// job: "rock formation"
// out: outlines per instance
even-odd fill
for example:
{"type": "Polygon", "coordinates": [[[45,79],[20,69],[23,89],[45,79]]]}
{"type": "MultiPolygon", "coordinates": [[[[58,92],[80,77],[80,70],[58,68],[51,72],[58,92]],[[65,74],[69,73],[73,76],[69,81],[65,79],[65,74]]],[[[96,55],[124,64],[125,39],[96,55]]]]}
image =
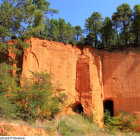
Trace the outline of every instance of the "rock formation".
{"type": "MultiPolygon", "coordinates": [[[[131,51],[125,52],[107,52],[101,51],[94,49],[90,46],[86,46],[82,48],[82,46],[78,46],[66,45],[57,42],[44,40],[43,39],[31,38],[29,42],[31,46],[28,49],[24,50],[22,70],[22,77],[28,78],[32,75],[30,71],[37,72],[45,72],[53,74],[53,84],[58,87],[64,90],[68,97],[68,104],[73,105],[73,109],[80,104],[85,112],[89,114],[94,114],[95,120],[102,128],[103,122],[104,108],[110,108],[112,111],[112,115],[116,115],[120,111],[122,110],[128,113],[136,114],[139,118],[138,117],[138,122],[139,126],[140,126],[140,92],[140,77],[140,53],[131,51]]],[[[68,113],[68,108],[65,113],[68,113]]],[[[139,128],[136,129],[140,131],[140,127],[139,128]]]]}
{"type": "MultiPolygon", "coordinates": [[[[52,41],[43,40],[35,38],[31,38],[29,42],[31,44],[30,48],[29,48],[24,51],[22,71],[22,77],[27,78],[31,77],[31,72],[29,71],[38,72],[43,72],[52,73],[53,75],[53,84],[58,87],[59,86],[62,90],[63,88],[68,97],[67,101],[69,105],[75,105],[81,104],[83,108],[84,112],[88,113],[89,114],[95,114],[97,123],[101,126],[103,125],[103,96],[102,75],[101,60],[100,56],[95,53],[91,53],[92,49],[86,48],[82,50],[79,48],[75,46],[69,45],[64,45],[64,44],[52,41]]],[[[68,111],[68,109],[65,110],[68,111]]]]}
{"type": "MultiPolygon", "coordinates": [[[[109,100],[113,101],[113,103],[114,107],[113,107],[115,116],[119,111],[124,111],[128,113],[136,114],[139,117],[140,117],[140,71],[140,53],[136,52],[128,52],[114,53],[104,52],[103,55],[102,62],[103,72],[102,70],[103,78],[104,97],[104,101],[109,100]]],[[[140,125],[140,121],[136,122],[140,125]]],[[[140,131],[140,127],[136,128],[140,131]]]]}

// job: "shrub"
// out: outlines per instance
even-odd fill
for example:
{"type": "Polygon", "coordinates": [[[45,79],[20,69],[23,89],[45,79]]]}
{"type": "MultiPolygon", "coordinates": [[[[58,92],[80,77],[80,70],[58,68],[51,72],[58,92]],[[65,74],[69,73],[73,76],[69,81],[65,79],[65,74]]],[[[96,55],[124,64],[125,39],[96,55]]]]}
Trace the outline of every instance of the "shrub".
{"type": "Polygon", "coordinates": [[[135,127],[138,126],[134,123],[137,117],[138,116],[134,116],[125,112],[121,111],[118,113],[118,116],[112,117],[111,118],[110,113],[107,109],[104,116],[105,123],[105,127],[109,129],[111,131],[116,131],[120,130],[118,131],[129,132],[135,132],[135,127]]]}
{"type": "Polygon", "coordinates": [[[59,94],[57,95],[54,94],[54,89],[52,84],[51,83],[51,76],[50,74],[42,73],[32,73],[32,78],[27,80],[28,79],[24,80],[24,85],[22,88],[21,86],[17,84],[17,80],[16,75],[12,76],[10,72],[12,69],[12,67],[4,63],[5,64],[0,64],[0,77],[1,75],[0,84],[0,117],[14,119],[22,119],[26,121],[34,121],[37,119],[49,119],[53,118],[56,113],[58,113],[59,109],[59,103],[62,102],[62,93],[59,97],[59,94]]]}
{"type": "Polygon", "coordinates": [[[49,119],[53,117],[59,110],[58,106],[59,102],[57,97],[55,96],[53,96],[53,89],[52,85],[50,81],[51,77],[51,75],[44,73],[32,73],[33,75],[33,77],[29,80],[24,81],[24,86],[20,88],[20,89],[14,98],[15,99],[13,99],[17,107],[17,112],[19,112],[18,117],[23,119],[26,120],[35,120],[38,118],[42,119],[44,118],[49,119]]]}
{"type": "Polygon", "coordinates": [[[15,93],[16,91],[17,93],[17,85],[16,83],[17,79],[16,77],[12,77],[11,73],[9,72],[12,71],[14,68],[13,67],[8,65],[5,63],[1,63],[0,66],[0,78],[1,76],[0,81],[0,117],[9,118],[14,118],[16,113],[16,108],[15,104],[12,103],[12,99],[15,93]]]}

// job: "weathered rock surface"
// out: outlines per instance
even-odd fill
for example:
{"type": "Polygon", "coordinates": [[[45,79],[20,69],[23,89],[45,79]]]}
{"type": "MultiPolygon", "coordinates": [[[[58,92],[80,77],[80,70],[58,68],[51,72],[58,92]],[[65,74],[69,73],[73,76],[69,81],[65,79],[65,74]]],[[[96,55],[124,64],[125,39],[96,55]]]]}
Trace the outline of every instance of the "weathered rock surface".
{"type": "MultiPolygon", "coordinates": [[[[22,70],[22,77],[28,78],[32,75],[30,71],[37,72],[45,72],[53,74],[53,84],[61,89],[65,89],[64,90],[68,97],[68,105],[74,105],[81,104],[85,113],[94,114],[96,120],[99,125],[103,126],[104,105],[104,101],[108,100],[113,102],[113,106],[114,116],[118,112],[122,110],[126,112],[138,115],[138,121],[139,127],[136,129],[140,131],[140,84],[140,53],[132,51],[124,52],[105,52],[94,49],[90,46],[79,49],[83,46],[64,45],[64,44],[52,41],[43,40],[35,38],[31,38],[29,42],[32,46],[24,51],[22,70]]],[[[64,113],[70,113],[71,109],[67,107],[64,113]]]]}
{"type": "Polygon", "coordinates": [[[103,78],[104,96],[104,100],[112,100],[114,104],[114,112],[115,114],[121,110],[126,112],[129,113],[139,114],[140,112],[140,53],[134,52],[128,52],[114,53],[104,52],[102,61],[103,67],[103,78]]]}
{"type": "MultiPolygon", "coordinates": [[[[52,41],[43,40],[35,38],[31,38],[30,42],[31,46],[31,47],[24,51],[23,61],[22,72],[22,77],[27,78],[31,77],[31,72],[29,71],[38,72],[43,72],[52,73],[53,75],[53,84],[61,89],[65,89],[64,90],[68,97],[68,101],[67,101],[69,105],[72,104],[79,103],[82,105],[84,112],[86,112],[89,114],[96,114],[96,120],[98,124],[103,125],[103,100],[102,96],[103,92],[102,83],[101,61],[100,56],[96,55],[95,53],[91,53],[92,50],[89,48],[85,48],[84,50],[80,50],[78,47],[70,45],[64,45],[64,44],[52,41]]],[[[65,110],[68,111],[68,109],[65,110]]]]}

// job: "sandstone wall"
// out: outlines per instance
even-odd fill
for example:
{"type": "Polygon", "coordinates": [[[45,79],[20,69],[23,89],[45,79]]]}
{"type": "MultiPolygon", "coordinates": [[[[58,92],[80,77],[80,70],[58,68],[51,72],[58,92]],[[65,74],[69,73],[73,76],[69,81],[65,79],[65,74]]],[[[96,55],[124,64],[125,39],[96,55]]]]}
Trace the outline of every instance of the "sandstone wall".
{"type": "MultiPolygon", "coordinates": [[[[95,119],[100,126],[103,127],[104,105],[103,101],[109,100],[113,101],[114,106],[113,107],[115,116],[118,112],[122,110],[128,113],[136,114],[138,117],[137,123],[140,125],[140,62],[140,53],[132,51],[124,52],[105,52],[94,49],[90,46],[86,47],[79,46],[65,45],[62,43],[51,41],[43,40],[35,38],[31,38],[28,43],[32,46],[25,50],[24,50],[22,70],[22,78],[28,78],[32,75],[30,71],[37,72],[45,72],[53,74],[53,78],[52,82],[56,87],[64,90],[68,97],[67,104],[69,105],[64,109],[64,114],[71,113],[72,109],[68,106],[74,105],[81,104],[85,113],[94,114],[95,119]]],[[[9,52],[10,57],[16,57],[9,52]]],[[[140,126],[136,129],[140,131],[140,126]]]]}
{"type": "MultiPolygon", "coordinates": [[[[103,78],[104,96],[104,100],[112,100],[114,104],[114,112],[115,114],[120,111],[122,110],[128,113],[133,113],[139,116],[140,112],[140,53],[134,52],[129,52],[113,53],[105,52],[104,51],[102,60],[103,68],[103,78]]],[[[140,127],[138,128],[140,131],[140,127]]],[[[136,123],[139,123],[140,126],[140,123],[138,122],[136,123]]],[[[140,121],[140,116],[139,119],[140,121]]]]}
{"type": "MultiPolygon", "coordinates": [[[[100,56],[95,53],[90,47],[88,47],[82,50],[75,46],[69,45],[65,45],[61,43],[51,41],[43,40],[35,38],[30,38],[32,39],[28,42],[31,44],[31,47],[24,51],[22,71],[22,77],[27,78],[31,77],[31,72],[29,71],[38,72],[43,72],[52,73],[53,75],[53,84],[58,87],[65,90],[64,91],[68,96],[68,101],[67,101],[69,105],[72,105],[80,103],[82,105],[84,112],[86,112],[89,114],[95,114],[95,117],[97,122],[101,127],[103,124],[103,98],[102,75],[102,71],[101,60],[100,56]]],[[[70,108],[67,108],[65,113],[68,113],[70,110],[70,108]]]]}
{"type": "Polygon", "coordinates": [[[97,52],[91,48],[86,48],[83,50],[83,54],[78,58],[76,71],[77,73],[76,85],[75,87],[77,92],[79,96],[78,97],[84,108],[84,112],[86,112],[89,114],[93,114],[95,115],[94,118],[101,127],[103,126],[103,95],[102,76],[102,69],[101,58],[97,50],[97,52]]]}
{"type": "MultiPolygon", "coordinates": [[[[24,50],[22,70],[22,78],[28,78],[32,75],[30,71],[37,72],[45,72],[53,74],[53,78],[52,82],[56,87],[64,90],[68,97],[67,102],[68,105],[64,110],[64,114],[71,113],[72,109],[68,106],[80,104],[81,104],[85,113],[94,114],[95,119],[100,126],[103,126],[104,106],[103,101],[109,100],[113,101],[114,106],[113,107],[115,116],[118,112],[122,110],[128,113],[136,114],[139,118],[138,118],[137,122],[140,126],[140,81],[140,53],[135,52],[131,51],[127,52],[107,52],[99,51],[94,49],[90,46],[82,48],[82,46],[65,45],[62,43],[51,41],[43,40],[35,38],[31,38],[28,43],[32,46],[25,50],[24,50]]],[[[9,52],[10,57],[16,57],[9,52]]],[[[136,129],[140,131],[140,127],[136,129]]]]}
{"type": "Polygon", "coordinates": [[[22,75],[24,78],[28,78],[31,76],[31,72],[29,71],[38,72],[45,72],[53,74],[53,84],[58,87],[65,90],[64,92],[66,92],[68,96],[72,97],[71,98],[71,101],[74,100],[74,96],[72,96],[75,92],[75,88],[76,70],[75,72],[76,66],[77,56],[73,48],[69,45],[65,45],[60,43],[49,41],[33,38],[32,37],[30,41],[31,47],[24,51],[23,62],[22,75]]]}

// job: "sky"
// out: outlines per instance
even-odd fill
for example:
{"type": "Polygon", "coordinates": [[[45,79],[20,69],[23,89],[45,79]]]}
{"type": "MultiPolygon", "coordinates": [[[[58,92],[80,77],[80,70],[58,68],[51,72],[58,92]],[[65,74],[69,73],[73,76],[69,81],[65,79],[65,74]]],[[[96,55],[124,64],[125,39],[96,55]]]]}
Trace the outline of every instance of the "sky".
{"type": "Polygon", "coordinates": [[[67,21],[65,22],[70,22],[73,26],[80,25],[84,30],[85,19],[89,18],[92,14],[94,12],[99,12],[102,16],[104,19],[106,16],[111,17],[114,12],[116,12],[116,8],[123,3],[126,3],[130,5],[131,9],[133,9],[135,4],[140,4],[140,0],[48,0],[46,1],[50,2],[50,8],[56,9],[59,10],[59,13],[53,16],[53,18],[63,18],[67,21]]]}

